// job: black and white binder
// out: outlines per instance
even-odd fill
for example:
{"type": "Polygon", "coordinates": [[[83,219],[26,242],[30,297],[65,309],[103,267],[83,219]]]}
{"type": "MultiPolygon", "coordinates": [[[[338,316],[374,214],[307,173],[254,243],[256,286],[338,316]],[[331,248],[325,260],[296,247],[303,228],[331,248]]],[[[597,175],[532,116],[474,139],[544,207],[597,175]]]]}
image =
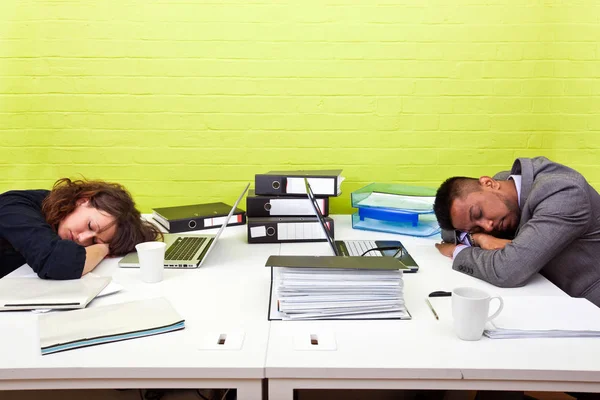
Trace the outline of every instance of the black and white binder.
{"type": "MultiPolygon", "coordinates": [[[[152,217],[156,221],[171,233],[176,233],[215,228],[221,227],[225,221],[232,207],[222,202],[213,203],[199,204],[169,207],[157,208],[153,209],[152,217]]],[[[229,221],[228,226],[241,225],[245,224],[246,220],[246,213],[237,207],[229,221]]]]}
{"type": "MultiPolygon", "coordinates": [[[[250,217],[248,220],[248,243],[273,243],[296,242],[323,242],[327,240],[320,224],[316,217],[262,217],[254,218],[250,217]]],[[[328,217],[324,217],[325,222],[333,235],[334,227],[334,220],[328,217]]]]}
{"type": "MultiPolygon", "coordinates": [[[[246,209],[248,217],[292,216],[313,216],[314,212],[310,203],[310,199],[306,196],[281,196],[271,195],[257,196],[254,190],[250,190],[246,199],[247,205],[246,209]]],[[[316,200],[324,216],[329,215],[329,198],[317,198],[316,200]]]]}
{"type": "Polygon", "coordinates": [[[341,193],[341,184],[344,179],[341,175],[342,171],[340,168],[336,170],[310,170],[288,171],[271,171],[266,174],[255,174],[255,193],[258,195],[301,195],[306,193],[304,178],[307,178],[315,196],[339,196],[341,193]]]}

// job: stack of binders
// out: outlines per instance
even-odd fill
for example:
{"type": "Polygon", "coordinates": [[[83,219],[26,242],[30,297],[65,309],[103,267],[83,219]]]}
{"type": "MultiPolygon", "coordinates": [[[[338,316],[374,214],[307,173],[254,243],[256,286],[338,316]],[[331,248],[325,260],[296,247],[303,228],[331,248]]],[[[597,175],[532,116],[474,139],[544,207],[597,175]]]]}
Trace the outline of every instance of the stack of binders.
{"type": "Polygon", "coordinates": [[[329,197],[339,196],[341,192],[341,184],[344,179],[341,175],[342,169],[334,170],[274,171],[255,175],[255,189],[249,191],[247,198],[247,215],[248,243],[318,242],[327,240],[307,196],[304,178],[307,178],[316,197],[320,209],[325,217],[325,221],[333,236],[334,230],[334,220],[328,217],[329,211],[329,197]]]}

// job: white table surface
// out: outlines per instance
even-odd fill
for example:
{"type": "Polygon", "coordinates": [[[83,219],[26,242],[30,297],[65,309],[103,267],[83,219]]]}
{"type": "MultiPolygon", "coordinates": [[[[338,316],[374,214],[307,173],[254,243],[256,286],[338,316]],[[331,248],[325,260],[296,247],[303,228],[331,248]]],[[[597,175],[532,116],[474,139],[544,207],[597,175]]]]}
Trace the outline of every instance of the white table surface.
{"type": "MultiPolygon", "coordinates": [[[[261,399],[269,325],[266,315],[270,284],[270,272],[264,265],[268,256],[279,252],[280,244],[251,246],[246,243],[246,225],[227,228],[200,269],[184,270],[166,269],[163,282],[152,284],[141,282],[138,269],[118,268],[117,259],[106,259],[94,270],[95,274],[110,276],[125,289],[121,292],[94,300],[88,307],[165,296],[185,319],[185,329],[181,331],[42,356],[40,350],[36,314],[29,312],[0,313],[0,389],[89,388],[190,388],[237,388],[239,398],[261,399]],[[201,344],[206,338],[220,333],[244,336],[241,349],[206,350],[201,344]]],[[[7,278],[32,272],[27,265],[14,272],[7,278]]],[[[214,233],[216,229],[202,232],[214,233]]]]}
{"type": "MultiPolygon", "coordinates": [[[[388,389],[415,388],[464,389],[600,391],[600,339],[530,339],[492,340],[485,337],[476,342],[461,341],[453,334],[450,315],[439,307],[440,321],[436,320],[424,300],[429,293],[438,290],[451,290],[455,287],[468,286],[480,288],[494,295],[509,296],[545,295],[566,296],[563,292],[539,274],[525,288],[503,289],[453,270],[450,259],[441,255],[433,245],[440,240],[439,236],[420,238],[351,229],[350,216],[335,216],[336,239],[400,239],[421,268],[418,273],[404,275],[404,296],[413,320],[359,321],[271,321],[266,367],[270,398],[292,399],[292,389],[309,388],[373,388],[388,389]],[[303,334],[315,334],[324,338],[333,337],[335,350],[298,350],[293,341],[303,334]]],[[[329,255],[331,251],[326,243],[290,243],[281,245],[281,255],[329,255]]],[[[434,303],[446,301],[451,302],[450,298],[437,298],[434,303]]]]}
{"type": "MultiPolygon", "coordinates": [[[[90,307],[165,295],[186,321],[186,328],[182,331],[44,356],[40,354],[36,315],[29,312],[0,313],[0,389],[117,388],[192,388],[225,387],[238,389],[238,399],[260,399],[262,394],[261,380],[268,377],[270,399],[292,399],[293,388],[371,388],[390,389],[411,388],[600,391],[600,342],[596,339],[538,339],[459,341],[452,332],[449,316],[439,307],[440,320],[436,321],[423,299],[434,290],[449,290],[457,286],[474,286],[498,295],[566,295],[543,277],[537,275],[525,288],[501,289],[451,269],[451,260],[440,255],[433,246],[439,237],[425,239],[352,229],[349,216],[336,216],[336,239],[400,239],[421,267],[417,274],[405,274],[405,298],[413,319],[409,321],[354,321],[268,322],[267,315],[271,271],[263,266],[268,256],[273,254],[326,255],[331,251],[326,243],[246,244],[246,226],[228,227],[204,265],[196,270],[166,270],[164,282],[153,284],[141,283],[138,270],[118,268],[116,259],[105,260],[94,270],[98,274],[111,277],[125,288],[122,292],[92,301],[90,307]],[[245,336],[240,350],[207,350],[201,348],[203,339],[216,333],[241,333],[245,336]],[[293,338],[305,334],[332,335],[336,350],[302,351],[293,349],[293,338]]],[[[23,266],[10,276],[25,274],[32,270],[23,266]]]]}

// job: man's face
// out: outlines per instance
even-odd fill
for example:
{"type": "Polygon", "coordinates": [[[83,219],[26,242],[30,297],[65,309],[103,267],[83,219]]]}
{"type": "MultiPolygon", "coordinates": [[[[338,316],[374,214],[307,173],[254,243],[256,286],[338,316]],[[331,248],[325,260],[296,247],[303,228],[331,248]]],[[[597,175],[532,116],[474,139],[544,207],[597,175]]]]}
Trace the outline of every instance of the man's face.
{"type": "Polygon", "coordinates": [[[497,237],[513,237],[519,224],[520,216],[520,210],[518,206],[518,200],[512,198],[499,189],[492,186],[481,185],[479,191],[474,191],[461,198],[455,199],[451,206],[450,212],[453,225],[455,229],[472,233],[487,233],[497,237]]]}

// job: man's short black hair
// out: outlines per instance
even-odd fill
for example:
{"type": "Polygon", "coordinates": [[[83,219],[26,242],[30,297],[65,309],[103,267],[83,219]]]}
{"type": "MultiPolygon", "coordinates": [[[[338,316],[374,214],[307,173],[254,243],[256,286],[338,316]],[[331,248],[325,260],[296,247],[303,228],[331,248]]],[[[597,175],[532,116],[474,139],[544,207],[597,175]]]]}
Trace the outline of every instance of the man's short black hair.
{"type": "Polygon", "coordinates": [[[451,230],[455,229],[452,222],[450,212],[451,206],[455,199],[460,198],[475,190],[479,182],[477,179],[473,178],[459,176],[449,178],[438,188],[434,204],[434,211],[440,227],[445,230],[451,230]]]}

